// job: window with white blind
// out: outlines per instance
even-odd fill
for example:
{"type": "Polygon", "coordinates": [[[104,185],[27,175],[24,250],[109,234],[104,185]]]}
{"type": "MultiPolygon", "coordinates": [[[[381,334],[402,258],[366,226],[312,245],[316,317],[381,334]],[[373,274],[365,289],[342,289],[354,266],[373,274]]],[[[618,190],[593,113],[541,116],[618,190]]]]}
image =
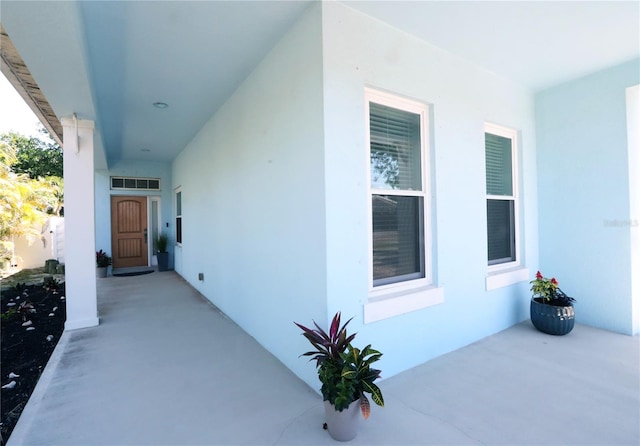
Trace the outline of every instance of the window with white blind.
{"type": "Polygon", "coordinates": [[[516,131],[498,126],[487,124],[485,129],[486,192],[488,265],[494,269],[517,265],[519,257],[518,222],[518,200],[516,174],[517,170],[516,149],[516,131]]]}
{"type": "Polygon", "coordinates": [[[182,243],[182,192],[180,189],[176,189],[175,194],[176,218],[176,243],[181,246],[182,243]]]}
{"type": "Polygon", "coordinates": [[[427,118],[427,107],[423,104],[377,91],[367,89],[369,165],[370,253],[370,290],[381,290],[394,288],[402,284],[430,284],[430,252],[428,187],[427,150],[426,146],[427,118]]]}

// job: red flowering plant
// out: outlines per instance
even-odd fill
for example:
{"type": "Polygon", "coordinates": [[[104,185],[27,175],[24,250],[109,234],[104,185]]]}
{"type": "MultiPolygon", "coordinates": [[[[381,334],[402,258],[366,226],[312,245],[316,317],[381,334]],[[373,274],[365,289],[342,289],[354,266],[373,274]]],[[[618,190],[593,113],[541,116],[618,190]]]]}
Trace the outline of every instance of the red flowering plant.
{"type": "Polygon", "coordinates": [[[533,294],[533,298],[538,302],[557,306],[569,306],[576,300],[564,293],[559,287],[558,282],[555,277],[548,279],[543,276],[540,271],[537,271],[535,279],[530,282],[532,285],[531,290],[533,294]]]}

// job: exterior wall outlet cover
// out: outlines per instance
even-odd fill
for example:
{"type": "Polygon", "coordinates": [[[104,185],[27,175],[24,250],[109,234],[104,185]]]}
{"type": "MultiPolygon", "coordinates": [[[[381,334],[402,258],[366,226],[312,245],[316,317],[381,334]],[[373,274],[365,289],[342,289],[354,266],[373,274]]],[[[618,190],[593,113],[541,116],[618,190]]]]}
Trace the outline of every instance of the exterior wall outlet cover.
{"type": "Polygon", "coordinates": [[[204,279],[204,274],[202,273],[198,273],[198,279],[199,281],[203,281],[204,279]]]}

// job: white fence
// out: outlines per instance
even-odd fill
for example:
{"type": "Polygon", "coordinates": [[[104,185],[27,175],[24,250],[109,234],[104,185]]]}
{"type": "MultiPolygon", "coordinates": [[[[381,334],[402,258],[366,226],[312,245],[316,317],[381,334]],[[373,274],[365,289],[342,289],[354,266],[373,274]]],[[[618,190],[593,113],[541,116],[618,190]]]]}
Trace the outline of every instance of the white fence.
{"type": "Polygon", "coordinates": [[[19,270],[31,268],[43,267],[47,259],[55,259],[64,264],[64,217],[50,217],[41,230],[41,238],[30,243],[24,237],[16,237],[14,240],[14,255],[11,264],[11,268],[15,270],[19,270]]]}

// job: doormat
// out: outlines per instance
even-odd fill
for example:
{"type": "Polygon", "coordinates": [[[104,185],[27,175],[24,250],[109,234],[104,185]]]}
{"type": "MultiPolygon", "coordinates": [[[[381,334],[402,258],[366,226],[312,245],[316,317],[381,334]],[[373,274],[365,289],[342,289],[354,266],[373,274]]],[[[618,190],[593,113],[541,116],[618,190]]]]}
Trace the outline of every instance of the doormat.
{"type": "Polygon", "coordinates": [[[114,277],[123,277],[136,276],[149,274],[155,272],[152,270],[148,270],[146,271],[130,272],[113,274],[114,277]]]}

